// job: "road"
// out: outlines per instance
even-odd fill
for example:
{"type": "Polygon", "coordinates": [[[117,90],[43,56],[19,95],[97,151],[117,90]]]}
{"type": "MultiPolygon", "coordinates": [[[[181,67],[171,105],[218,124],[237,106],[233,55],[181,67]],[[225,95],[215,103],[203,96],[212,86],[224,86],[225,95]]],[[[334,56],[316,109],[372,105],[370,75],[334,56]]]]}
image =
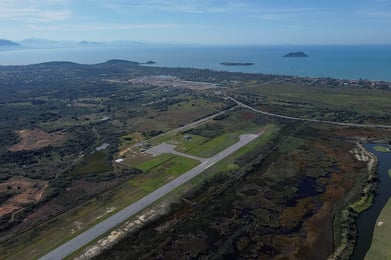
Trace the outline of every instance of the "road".
{"type": "Polygon", "coordinates": [[[274,117],[292,120],[301,121],[320,123],[336,125],[341,126],[363,127],[368,128],[391,128],[391,126],[386,125],[368,124],[345,123],[341,122],[329,121],[325,120],[309,119],[296,117],[281,115],[264,111],[256,109],[237,100],[231,97],[226,95],[227,98],[235,102],[239,106],[244,107],[255,112],[274,117]]]}
{"type": "Polygon", "coordinates": [[[53,260],[62,259],[69,255],[100,236],[109,231],[130,217],[149,206],[167,194],[204,171],[218,162],[225,158],[250,142],[259,136],[254,134],[240,135],[240,141],[212,157],[206,159],[199,165],[166,184],[134,203],[106,219],[84,232],[62,245],[40,258],[42,260],[53,260]]]}

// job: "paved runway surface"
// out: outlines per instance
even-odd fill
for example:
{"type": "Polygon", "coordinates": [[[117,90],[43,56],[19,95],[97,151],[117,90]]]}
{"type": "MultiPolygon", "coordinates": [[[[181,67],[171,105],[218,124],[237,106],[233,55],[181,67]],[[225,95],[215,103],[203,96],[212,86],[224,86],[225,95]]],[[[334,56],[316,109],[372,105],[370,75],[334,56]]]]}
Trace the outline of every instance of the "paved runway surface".
{"type": "Polygon", "coordinates": [[[178,187],[204,171],[213,165],[236,151],[258,137],[258,135],[252,134],[248,134],[240,136],[240,141],[212,157],[205,160],[199,165],[185,173],[134,203],[94,226],[86,231],[40,258],[42,260],[53,260],[62,259],[115,227],[130,217],[147,207],[178,187]]]}

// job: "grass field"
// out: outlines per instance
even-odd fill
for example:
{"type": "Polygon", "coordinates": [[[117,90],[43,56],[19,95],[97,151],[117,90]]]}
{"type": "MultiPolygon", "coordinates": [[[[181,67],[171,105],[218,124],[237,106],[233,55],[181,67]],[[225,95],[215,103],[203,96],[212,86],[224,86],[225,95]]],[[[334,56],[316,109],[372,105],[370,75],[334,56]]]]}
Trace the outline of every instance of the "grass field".
{"type": "Polygon", "coordinates": [[[133,184],[135,189],[140,189],[148,193],[158,188],[164,184],[177,177],[183,173],[193,168],[199,164],[199,162],[191,159],[178,156],[170,155],[172,158],[165,161],[166,162],[161,163],[162,160],[167,159],[167,156],[163,155],[163,158],[156,158],[157,160],[152,163],[148,164],[149,171],[141,176],[133,179],[129,181],[132,186],[133,184]]]}
{"type": "Polygon", "coordinates": [[[236,133],[227,133],[214,138],[207,142],[188,151],[189,154],[205,158],[208,158],[227,148],[235,143],[239,141],[238,134],[236,133]]]}
{"type": "Polygon", "coordinates": [[[150,170],[158,166],[171,159],[175,157],[174,155],[170,154],[163,154],[150,160],[137,165],[135,166],[145,172],[150,170]]]}
{"type": "Polygon", "coordinates": [[[191,137],[191,140],[186,140],[182,134],[178,134],[167,142],[176,146],[175,150],[179,152],[183,152],[185,153],[190,150],[195,148],[196,147],[201,145],[211,139],[197,135],[187,134],[187,136],[191,137]]]}
{"type": "Polygon", "coordinates": [[[381,152],[391,152],[390,148],[383,146],[375,146],[372,148],[376,151],[381,152]]]}
{"type": "Polygon", "coordinates": [[[377,220],[374,232],[372,243],[370,248],[365,258],[367,260],[386,260],[391,259],[391,248],[390,244],[391,238],[391,199],[389,199],[377,220]]]}
{"type": "Polygon", "coordinates": [[[391,92],[389,91],[356,88],[352,87],[334,88],[321,88],[301,86],[293,84],[284,84],[257,84],[235,90],[233,93],[241,96],[247,98],[247,101],[255,101],[265,110],[276,113],[293,115],[303,117],[309,117],[327,120],[334,120],[341,119],[345,121],[356,122],[362,120],[368,120],[365,122],[380,122],[386,124],[390,123],[390,118],[387,112],[391,110],[391,104],[389,101],[391,98],[391,92]]]}
{"type": "Polygon", "coordinates": [[[389,101],[391,98],[391,92],[387,91],[379,90],[362,89],[350,87],[338,88],[325,88],[321,89],[317,88],[312,88],[290,84],[267,84],[254,86],[241,89],[239,92],[248,93],[254,93],[279,99],[294,101],[300,100],[301,102],[314,103],[321,105],[336,107],[354,107],[354,109],[369,111],[382,111],[382,109],[389,108],[383,111],[389,111],[391,108],[391,104],[389,101]]]}

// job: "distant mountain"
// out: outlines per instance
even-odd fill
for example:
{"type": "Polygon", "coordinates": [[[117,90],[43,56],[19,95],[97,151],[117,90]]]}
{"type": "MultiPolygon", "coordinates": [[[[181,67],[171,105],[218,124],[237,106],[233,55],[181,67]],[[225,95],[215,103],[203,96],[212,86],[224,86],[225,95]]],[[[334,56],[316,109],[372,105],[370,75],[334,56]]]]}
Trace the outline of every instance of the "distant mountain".
{"type": "Polygon", "coordinates": [[[30,48],[39,48],[37,49],[46,48],[62,48],[85,47],[91,47],[106,46],[119,47],[142,46],[146,46],[150,45],[149,43],[133,41],[90,41],[86,40],[78,41],[65,40],[67,41],[57,40],[53,40],[41,38],[36,38],[28,38],[23,40],[19,42],[23,47],[30,48]]]}
{"type": "Polygon", "coordinates": [[[30,38],[26,39],[25,38],[22,42],[21,40],[21,44],[28,46],[47,45],[58,44],[58,42],[56,41],[44,39],[38,38],[30,38]]]}
{"type": "Polygon", "coordinates": [[[81,46],[87,46],[85,47],[92,46],[102,46],[105,44],[101,42],[89,41],[82,41],[78,43],[81,46]]]}
{"type": "Polygon", "coordinates": [[[283,56],[284,57],[292,57],[297,58],[310,57],[307,54],[301,51],[299,52],[291,52],[283,56]]]}
{"type": "Polygon", "coordinates": [[[8,40],[4,39],[0,39],[0,47],[21,47],[21,45],[15,42],[8,40]]]}
{"type": "Polygon", "coordinates": [[[30,39],[26,39],[20,42],[22,45],[28,48],[52,48],[71,47],[79,45],[76,43],[78,42],[70,41],[59,41],[46,39],[38,38],[28,38],[30,39]]]}

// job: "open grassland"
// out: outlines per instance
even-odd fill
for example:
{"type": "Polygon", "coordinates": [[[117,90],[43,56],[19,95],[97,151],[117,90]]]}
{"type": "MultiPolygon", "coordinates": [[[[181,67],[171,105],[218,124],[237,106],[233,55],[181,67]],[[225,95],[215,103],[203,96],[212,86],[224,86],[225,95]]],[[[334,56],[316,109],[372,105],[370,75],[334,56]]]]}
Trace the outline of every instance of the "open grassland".
{"type": "Polygon", "coordinates": [[[227,148],[235,143],[239,141],[239,134],[235,133],[226,133],[210,140],[210,141],[204,143],[188,151],[189,154],[200,157],[204,158],[208,158],[227,148]]]}
{"type": "Polygon", "coordinates": [[[335,88],[313,88],[301,86],[293,84],[265,84],[261,85],[251,86],[238,90],[238,93],[253,93],[259,95],[268,97],[274,101],[283,100],[323,105],[333,107],[350,108],[355,110],[372,112],[387,111],[391,111],[391,104],[389,101],[391,98],[391,92],[382,90],[377,90],[363,89],[351,87],[335,88]]]}
{"type": "Polygon", "coordinates": [[[145,162],[136,165],[136,167],[144,172],[146,172],[156,167],[161,165],[167,161],[175,157],[174,155],[170,154],[163,154],[159,156],[145,162]]]}
{"type": "Polygon", "coordinates": [[[381,152],[391,152],[390,148],[383,146],[375,146],[372,148],[376,151],[381,152]]]}
{"type": "MultiPolygon", "coordinates": [[[[239,109],[225,114],[222,119],[214,120],[213,121],[198,127],[185,132],[187,134],[191,134],[202,137],[204,138],[200,140],[197,136],[195,140],[199,145],[191,147],[189,143],[185,149],[190,148],[184,151],[195,156],[207,158],[212,156],[239,141],[239,135],[247,133],[256,133],[260,131],[262,123],[256,121],[256,114],[246,110],[239,109]]],[[[183,148],[179,148],[179,150],[183,151],[183,148]]]]}
{"type": "Polygon", "coordinates": [[[176,146],[175,150],[179,152],[181,152],[186,153],[186,152],[195,148],[209,141],[211,139],[202,136],[189,134],[184,134],[180,133],[175,136],[175,137],[170,139],[167,143],[169,143],[176,146]],[[184,138],[187,137],[188,139],[184,138]]]}
{"type": "Polygon", "coordinates": [[[139,132],[149,132],[155,130],[159,130],[165,132],[178,127],[205,117],[205,116],[219,112],[225,108],[225,104],[222,102],[213,102],[202,97],[196,98],[184,94],[178,102],[166,106],[162,104],[159,106],[151,106],[143,107],[143,116],[127,119],[127,125],[139,132]]]}
{"type": "Polygon", "coordinates": [[[131,185],[133,185],[135,189],[140,189],[147,193],[151,192],[164,184],[177,177],[181,174],[193,168],[199,164],[199,162],[191,159],[178,156],[169,155],[171,159],[166,160],[168,157],[163,155],[163,157],[159,159],[148,165],[146,168],[149,168],[149,171],[141,176],[140,176],[129,181],[131,185]],[[165,161],[161,163],[164,159],[165,161]]]}
{"type": "Polygon", "coordinates": [[[391,124],[391,117],[387,111],[391,111],[391,92],[383,90],[348,87],[325,88],[309,87],[286,83],[255,84],[235,90],[231,93],[242,101],[246,103],[266,111],[284,115],[305,117],[326,120],[346,122],[367,123],[376,123],[391,124]]]}
{"type": "Polygon", "coordinates": [[[377,220],[374,232],[371,246],[365,258],[367,260],[382,260],[391,259],[391,248],[390,244],[391,238],[391,199],[389,199],[377,220]]]}

